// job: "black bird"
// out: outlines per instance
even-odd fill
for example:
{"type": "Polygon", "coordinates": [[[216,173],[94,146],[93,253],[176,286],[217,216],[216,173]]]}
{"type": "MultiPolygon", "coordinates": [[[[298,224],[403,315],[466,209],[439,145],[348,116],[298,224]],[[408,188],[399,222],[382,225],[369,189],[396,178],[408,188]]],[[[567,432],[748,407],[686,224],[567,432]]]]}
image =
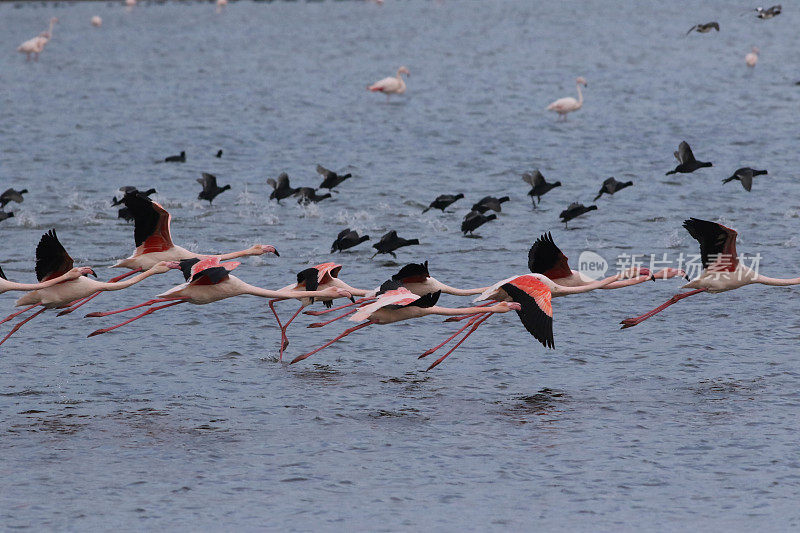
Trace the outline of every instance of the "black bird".
{"type": "Polygon", "coordinates": [[[13,201],[18,203],[22,203],[24,201],[23,194],[28,193],[28,189],[23,189],[19,191],[12,188],[9,188],[0,195],[0,208],[4,208],[7,204],[13,201]]]}
{"type": "Polygon", "coordinates": [[[331,253],[338,251],[342,251],[356,246],[370,239],[368,235],[359,236],[357,232],[348,228],[339,233],[331,248],[331,253]]]}
{"type": "Polygon", "coordinates": [[[331,193],[327,193],[320,195],[317,194],[316,189],[309,187],[301,187],[296,190],[295,194],[298,198],[298,203],[306,205],[312,202],[315,203],[320,202],[320,201],[331,197],[331,193]]]}
{"type": "Polygon", "coordinates": [[[319,188],[326,188],[330,190],[339,185],[347,179],[353,176],[349,172],[348,174],[340,175],[317,164],[316,170],[324,178],[319,188]]]}
{"type": "Polygon", "coordinates": [[[217,158],[221,158],[223,153],[223,150],[221,149],[216,153],[215,157],[217,158]]]}
{"type": "Polygon", "coordinates": [[[174,156],[176,155],[166,157],[164,161],[167,162],[185,162],[186,160],[186,155],[185,151],[181,151],[180,155],[174,156]]]}
{"type": "Polygon", "coordinates": [[[686,35],[687,35],[693,31],[696,31],[700,33],[707,33],[714,29],[719,32],[719,24],[716,22],[709,22],[704,24],[698,24],[694,26],[688,31],[686,35]]]}
{"type": "Polygon", "coordinates": [[[380,241],[372,246],[378,251],[371,257],[373,258],[379,254],[389,254],[393,257],[396,258],[394,251],[402,247],[412,245],[419,245],[419,239],[406,239],[398,237],[396,230],[392,230],[381,237],[380,241]]]}
{"type": "Polygon", "coordinates": [[[667,172],[666,175],[669,175],[677,173],[691,173],[700,168],[713,166],[711,162],[705,162],[696,160],[689,145],[684,141],[682,141],[679,146],[678,151],[674,152],[675,157],[679,163],[674,170],[667,172]]]}
{"type": "Polygon", "coordinates": [[[721,181],[725,183],[735,180],[739,180],[746,191],[750,192],[752,187],[753,177],[755,176],[768,174],[767,170],[758,170],[748,167],[744,167],[736,170],[732,176],[721,181]]]}
{"type": "Polygon", "coordinates": [[[464,198],[464,194],[460,193],[455,195],[447,194],[439,195],[434,201],[430,203],[428,207],[424,209],[422,213],[424,213],[433,208],[440,209],[443,213],[445,209],[458,200],[464,198]]]}
{"type": "MultiPolygon", "coordinates": [[[[123,198],[119,199],[115,196],[112,200],[112,206],[123,205],[124,196],[131,194],[141,194],[147,197],[158,192],[153,188],[151,188],[146,191],[139,191],[136,187],[130,186],[124,186],[119,189],[123,194],[123,198]]],[[[134,217],[131,213],[128,207],[123,207],[118,210],[118,217],[127,221],[133,221],[134,217]]]]}
{"type": "Polygon", "coordinates": [[[598,200],[604,193],[612,195],[621,190],[625,188],[633,185],[633,181],[623,182],[617,181],[614,177],[610,177],[604,181],[598,194],[594,199],[594,201],[598,200]]]}
{"type": "Polygon", "coordinates": [[[288,175],[284,172],[279,175],[277,181],[271,178],[267,178],[267,183],[272,186],[274,190],[270,195],[269,199],[276,199],[279,203],[281,199],[287,198],[295,194],[299,190],[291,187],[290,184],[288,175]]]}
{"type": "Polygon", "coordinates": [[[11,218],[15,216],[13,212],[7,212],[0,210],[0,222],[1,222],[9,218],[11,218]]]}
{"type": "Polygon", "coordinates": [[[580,203],[574,202],[568,206],[566,210],[562,211],[559,216],[565,224],[565,227],[567,227],[567,222],[592,210],[597,210],[597,205],[592,205],[587,207],[580,203]]]}
{"type": "Polygon", "coordinates": [[[757,18],[764,19],[770,19],[777,15],[781,14],[782,6],[779,4],[766,9],[759,7],[755,9],[757,18]]]}
{"type": "Polygon", "coordinates": [[[202,177],[197,179],[197,182],[202,185],[203,189],[198,195],[198,199],[207,200],[212,203],[214,198],[223,192],[231,188],[230,184],[219,187],[217,184],[217,177],[211,174],[203,172],[202,177]]]}
{"type": "Polygon", "coordinates": [[[484,213],[488,210],[492,210],[500,213],[502,209],[501,204],[510,200],[511,199],[507,196],[499,198],[488,196],[483,198],[473,205],[471,209],[480,213],[484,213]]]}
{"type": "Polygon", "coordinates": [[[536,199],[540,204],[542,196],[554,188],[561,186],[561,182],[557,181],[552,183],[547,183],[541,172],[537,169],[528,173],[523,173],[522,177],[524,181],[531,185],[532,189],[528,193],[535,208],[537,205],[536,199]]]}
{"type": "Polygon", "coordinates": [[[476,211],[472,211],[466,215],[461,225],[461,230],[465,235],[469,232],[471,236],[475,230],[487,222],[497,219],[497,215],[495,214],[485,215],[476,211]]]}

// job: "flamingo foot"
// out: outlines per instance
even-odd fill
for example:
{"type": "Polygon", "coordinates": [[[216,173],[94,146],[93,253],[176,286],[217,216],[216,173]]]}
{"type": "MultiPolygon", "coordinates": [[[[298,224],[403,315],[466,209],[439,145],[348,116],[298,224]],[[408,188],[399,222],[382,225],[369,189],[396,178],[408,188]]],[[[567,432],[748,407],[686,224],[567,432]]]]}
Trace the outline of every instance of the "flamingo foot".
{"type": "Polygon", "coordinates": [[[428,350],[418,357],[419,360],[433,353],[442,347],[453,339],[470,326],[481,316],[484,314],[480,314],[473,317],[468,323],[453,334],[440,344],[428,350]]]}

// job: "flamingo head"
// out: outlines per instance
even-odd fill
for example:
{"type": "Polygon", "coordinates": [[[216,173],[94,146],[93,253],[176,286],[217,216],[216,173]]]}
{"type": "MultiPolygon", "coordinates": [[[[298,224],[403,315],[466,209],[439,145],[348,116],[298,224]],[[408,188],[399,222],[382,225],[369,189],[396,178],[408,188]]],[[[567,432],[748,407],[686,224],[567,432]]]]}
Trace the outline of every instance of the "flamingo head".
{"type": "Polygon", "coordinates": [[[407,67],[403,66],[402,66],[398,69],[397,73],[399,77],[401,74],[405,74],[406,76],[410,77],[410,72],[407,67]]]}
{"type": "Polygon", "coordinates": [[[752,47],[752,52],[756,54],[759,54],[760,52],[759,48],[755,46],[752,47]]]}
{"type": "Polygon", "coordinates": [[[160,274],[165,273],[171,269],[180,269],[180,263],[176,261],[160,261],[150,269],[153,273],[160,274]]]}
{"type": "Polygon", "coordinates": [[[521,311],[522,307],[520,303],[516,302],[510,302],[504,301],[495,305],[494,307],[499,309],[499,312],[514,311],[521,311]]]}
{"type": "Polygon", "coordinates": [[[262,255],[268,253],[272,253],[279,257],[280,255],[275,247],[270,245],[257,244],[249,249],[252,255],[262,255]]]}
{"type": "Polygon", "coordinates": [[[79,267],[78,270],[81,276],[86,276],[91,275],[97,278],[97,275],[94,270],[90,267],[79,267]]]}
{"type": "Polygon", "coordinates": [[[582,86],[588,87],[587,81],[583,77],[579,77],[576,79],[576,83],[579,84],[584,85],[582,86]]]}
{"type": "Polygon", "coordinates": [[[53,17],[50,19],[50,23],[53,24],[57,23],[59,21],[57,17],[53,17]]]}

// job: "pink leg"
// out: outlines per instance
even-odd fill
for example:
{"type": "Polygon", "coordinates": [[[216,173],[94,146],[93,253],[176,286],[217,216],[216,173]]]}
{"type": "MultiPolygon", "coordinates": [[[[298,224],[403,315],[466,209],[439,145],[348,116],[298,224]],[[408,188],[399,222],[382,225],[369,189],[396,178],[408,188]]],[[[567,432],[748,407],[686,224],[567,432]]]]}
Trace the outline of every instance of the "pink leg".
{"type": "MultiPolygon", "coordinates": [[[[69,307],[63,310],[56,315],[60,316],[68,314],[74,311],[88,302],[103,292],[99,291],[85,298],[77,300],[71,303],[69,307]]],[[[143,269],[139,268],[131,271],[127,273],[110,279],[107,283],[114,283],[119,281],[136,273],[141,271],[143,269]]]]}
{"type": "Polygon", "coordinates": [[[12,335],[17,331],[26,323],[45,311],[44,307],[27,318],[16,324],[6,336],[0,341],[0,346],[12,335]]]}
{"type": "Polygon", "coordinates": [[[282,337],[283,341],[279,353],[279,360],[282,361],[282,356],[285,349],[289,344],[288,338],[286,335],[286,331],[293,320],[295,319],[305,306],[301,304],[300,308],[296,312],[285,324],[282,328],[282,337]]]}
{"type": "Polygon", "coordinates": [[[335,338],[309,353],[299,356],[292,360],[290,364],[293,364],[300,361],[305,359],[323,349],[329,346],[342,338],[359,329],[361,329],[371,324],[372,324],[371,320],[345,330],[344,332],[335,338]]]}
{"type": "MultiPolygon", "coordinates": [[[[464,320],[473,317],[481,313],[476,313],[474,314],[470,314],[461,316],[457,316],[451,317],[446,319],[445,322],[455,322],[464,320]]],[[[485,307],[493,305],[497,303],[496,301],[491,301],[486,303],[475,306],[476,307],[485,307]]]]}
{"type": "Polygon", "coordinates": [[[623,324],[622,329],[624,329],[635,326],[651,317],[684,298],[706,291],[706,289],[697,289],[688,292],[675,295],[662,305],[645,314],[638,317],[625,319],[619,323],[623,324]]]}
{"type": "Polygon", "coordinates": [[[473,317],[468,323],[453,334],[440,344],[428,350],[418,357],[420,359],[425,357],[433,353],[443,346],[449,342],[463,331],[473,324],[479,317],[483,316],[483,314],[480,314],[473,317]]]}
{"type": "Polygon", "coordinates": [[[322,327],[333,322],[346,317],[358,311],[358,309],[354,309],[337,317],[324,322],[313,323],[307,326],[309,328],[315,328],[322,327]]]}
{"type": "Polygon", "coordinates": [[[152,299],[140,304],[130,307],[122,309],[112,311],[104,312],[94,312],[86,314],[85,317],[103,317],[124,312],[135,309],[159,303],[171,301],[170,299],[152,299]]]}
{"type": "Polygon", "coordinates": [[[312,316],[317,316],[325,314],[352,306],[357,305],[375,300],[377,298],[361,298],[352,303],[336,307],[329,309],[318,311],[306,311],[303,313],[312,316]]]}
{"type": "Polygon", "coordinates": [[[4,323],[29,310],[39,305],[40,304],[34,304],[32,305],[14,313],[13,313],[2,320],[0,320],[0,324],[4,323]]]}
{"type": "Polygon", "coordinates": [[[177,300],[164,305],[149,308],[148,310],[130,319],[111,327],[96,330],[87,336],[90,337],[101,334],[106,333],[143,317],[153,313],[158,310],[177,305],[185,302],[185,300],[177,300]]]}
{"type": "Polygon", "coordinates": [[[442,362],[446,358],[462,344],[481,324],[483,322],[490,317],[493,313],[488,313],[477,321],[472,327],[453,348],[429,366],[426,371],[430,370],[442,362]]]}

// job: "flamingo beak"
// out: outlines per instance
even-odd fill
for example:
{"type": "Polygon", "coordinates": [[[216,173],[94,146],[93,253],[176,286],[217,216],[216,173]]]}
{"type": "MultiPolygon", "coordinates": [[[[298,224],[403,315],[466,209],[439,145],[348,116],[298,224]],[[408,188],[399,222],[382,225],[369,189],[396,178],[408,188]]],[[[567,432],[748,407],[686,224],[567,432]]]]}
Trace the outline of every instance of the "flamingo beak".
{"type": "Polygon", "coordinates": [[[86,275],[91,275],[95,277],[96,278],[98,277],[94,270],[90,268],[86,275]]]}
{"type": "Polygon", "coordinates": [[[166,266],[171,269],[180,269],[180,263],[176,261],[168,261],[167,263],[166,261],[166,266]]]}
{"type": "Polygon", "coordinates": [[[266,253],[273,253],[276,257],[280,257],[280,255],[277,250],[274,246],[267,246],[265,247],[264,248],[266,253]]]}

